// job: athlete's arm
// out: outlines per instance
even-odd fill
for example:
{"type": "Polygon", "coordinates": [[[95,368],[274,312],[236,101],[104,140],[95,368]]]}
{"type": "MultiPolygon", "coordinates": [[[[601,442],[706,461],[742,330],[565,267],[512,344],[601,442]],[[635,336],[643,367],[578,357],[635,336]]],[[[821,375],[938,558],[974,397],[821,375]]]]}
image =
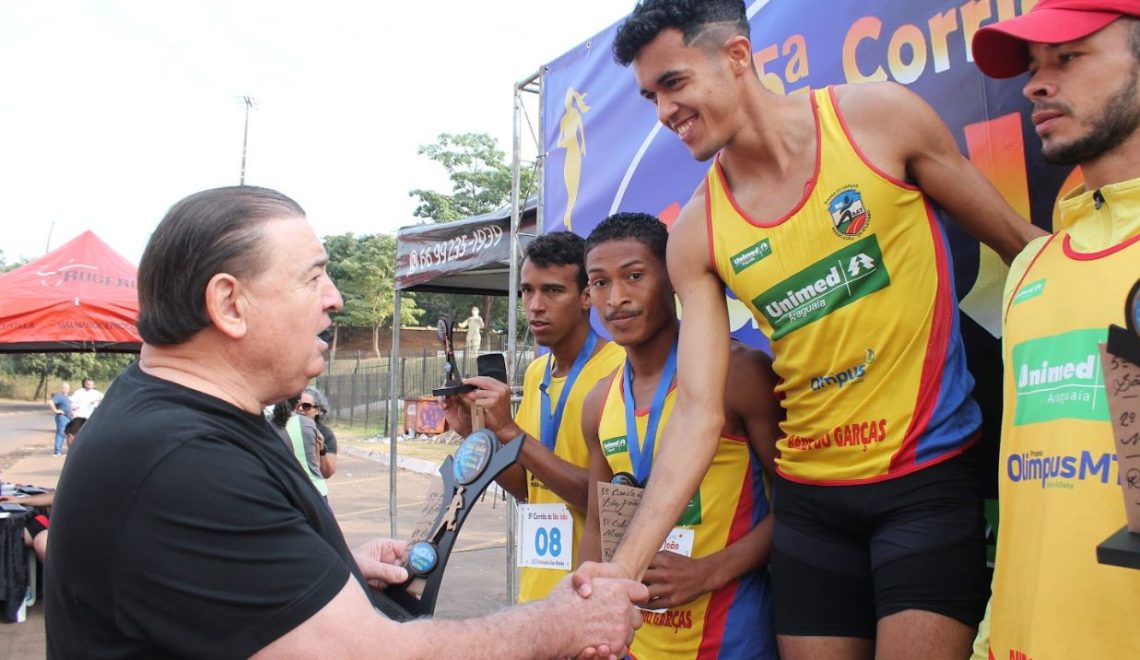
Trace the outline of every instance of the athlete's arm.
{"type": "MultiPolygon", "coordinates": [[[[510,386],[491,377],[476,376],[464,379],[464,383],[474,385],[477,389],[463,395],[469,405],[480,404],[484,409],[487,428],[495,432],[501,442],[508,442],[520,435],[524,436],[522,451],[518,463],[502,473],[497,481],[518,499],[526,500],[527,496],[526,471],[530,472],[559,497],[583,512],[587,507],[588,474],[586,469],[565,461],[535,438],[523,432],[510,413],[510,386]]],[[[524,392],[524,396],[538,396],[537,392],[524,392]]]]}
{"type": "MultiPolygon", "coordinates": [[[[642,578],[649,587],[650,607],[675,607],[691,601],[704,593],[720,589],[749,572],[767,565],[771,553],[774,518],[770,508],[768,514],[745,535],[718,552],[699,558],[690,558],[668,552],[659,552],[642,578]]],[[[774,468],[775,444],[780,433],[779,424],[784,414],[774,394],[776,380],[769,358],[761,351],[733,342],[731,347],[725,400],[727,433],[746,436],[760,459],[763,470],[770,481],[774,468]]],[[[731,512],[720,512],[727,516],[731,512]]]]}
{"type": "Polygon", "coordinates": [[[587,395],[583,402],[582,419],[582,432],[590,458],[588,496],[588,501],[583,532],[579,548],[579,561],[601,561],[600,515],[598,505],[597,482],[608,482],[613,478],[613,473],[601,449],[598,433],[602,407],[611,382],[611,378],[602,378],[587,395]]]}
{"type": "Polygon", "coordinates": [[[1034,238],[1047,233],[1018,215],[988,180],[963,156],[945,123],[925,101],[902,86],[892,83],[849,85],[841,88],[840,105],[859,145],[873,162],[891,174],[913,182],[954,217],[961,228],[973,237],[993,249],[1007,264],[1034,238]],[[893,116],[906,117],[906,121],[884,123],[882,119],[885,108],[893,116]],[[891,163],[901,163],[902,173],[891,172],[891,163]]]}
{"type": "Polygon", "coordinates": [[[677,387],[674,408],[659,440],[660,444],[646,492],[613,558],[622,574],[639,579],[696,489],[712,460],[724,419],[723,408],[729,349],[729,326],[722,283],[712,270],[708,258],[704,213],[704,194],[701,188],[683,209],[670,235],[667,256],[669,274],[682,307],[680,330],[677,387]]]}

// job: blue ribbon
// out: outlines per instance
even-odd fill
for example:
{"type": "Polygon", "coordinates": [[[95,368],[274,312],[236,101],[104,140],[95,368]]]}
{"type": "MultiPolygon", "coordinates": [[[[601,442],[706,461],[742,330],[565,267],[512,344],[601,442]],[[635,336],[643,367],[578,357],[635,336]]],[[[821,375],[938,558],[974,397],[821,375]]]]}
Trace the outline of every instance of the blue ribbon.
{"type": "Polygon", "coordinates": [[[660,376],[650,408],[644,445],[639,440],[639,435],[636,423],[636,410],[632,387],[632,366],[627,358],[624,370],[624,388],[623,395],[625,411],[627,435],[626,440],[634,475],[643,488],[647,481],[652,467],[656,437],[666,398],[677,370],[678,343],[675,341],[660,376]]]}
{"type": "Polygon", "coordinates": [[[543,379],[540,385],[541,413],[540,441],[548,450],[554,451],[557,436],[568,396],[574,384],[593,352],[599,338],[591,326],[588,338],[576,357],[561,391],[557,406],[552,415],[550,398],[548,393],[552,372],[553,354],[548,358],[543,379]]]}

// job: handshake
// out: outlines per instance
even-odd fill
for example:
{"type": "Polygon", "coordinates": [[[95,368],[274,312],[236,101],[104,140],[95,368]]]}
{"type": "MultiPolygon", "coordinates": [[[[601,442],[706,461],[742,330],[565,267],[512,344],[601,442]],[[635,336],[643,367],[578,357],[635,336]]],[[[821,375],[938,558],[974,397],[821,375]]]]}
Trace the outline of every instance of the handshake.
{"type": "MultiPolygon", "coordinates": [[[[624,658],[633,639],[633,632],[641,626],[642,618],[634,603],[645,602],[649,597],[646,585],[626,578],[624,570],[616,564],[584,562],[577,571],[563,579],[546,599],[478,618],[460,621],[422,620],[400,626],[401,632],[412,633],[412,629],[404,626],[426,626],[422,631],[428,635],[408,634],[417,641],[448,639],[448,657],[545,658],[624,658]]],[[[398,583],[408,578],[403,566],[405,544],[401,541],[377,539],[357,549],[353,555],[364,576],[373,588],[398,583]]],[[[402,635],[395,633],[393,643],[402,635]]]]}

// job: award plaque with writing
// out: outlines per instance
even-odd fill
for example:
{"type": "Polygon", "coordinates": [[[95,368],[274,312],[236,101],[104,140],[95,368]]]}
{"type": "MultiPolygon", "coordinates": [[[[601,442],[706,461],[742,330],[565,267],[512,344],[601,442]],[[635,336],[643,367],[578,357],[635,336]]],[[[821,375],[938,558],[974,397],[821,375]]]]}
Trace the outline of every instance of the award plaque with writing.
{"type": "Polygon", "coordinates": [[[1129,291],[1125,306],[1125,327],[1110,325],[1107,344],[1101,347],[1101,356],[1118,461],[1119,482],[1123,492],[1127,525],[1097,547],[1098,563],[1140,569],[1140,280],[1129,291]]]}
{"type": "Polygon", "coordinates": [[[403,621],[431,615],[434,611],[446,564],[463,523],[476,501],[502,471],[518,460],[523,441],[522,436],[502,445],[494,434],[485,429],[475,431],[466,437],[453,455],[446,458],[439,468],[443,489],[432,494],[421,513],[429,517],[430,523],[419,525],[405,553],[409,578],[407,582],[371,592],[372,604],[392,620],[403,621]]]}

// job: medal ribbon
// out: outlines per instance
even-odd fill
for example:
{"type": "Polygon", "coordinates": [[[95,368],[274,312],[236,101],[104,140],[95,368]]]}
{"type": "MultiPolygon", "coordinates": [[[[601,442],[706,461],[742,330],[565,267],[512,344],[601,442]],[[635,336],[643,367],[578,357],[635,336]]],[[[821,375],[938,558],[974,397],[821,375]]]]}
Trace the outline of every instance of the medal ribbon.
{"type": "Polygon", "coordinates": [[[652,467],[656,437],[666,398],[677,370],[678,343],[675,341],[661,374],[650,407],[644,444],[640,443],[636,420],[636,411],[632,387],[632,366],[627,358],[624,370],[624,389],[623,394],[627,433],[627,445],[635,477],[644,488],[652,467]]]}
{"type": "Polygon", "coordinates": [[[554,357],[552,353],[547,361],[543,379],[540,385],[541,412],[540,417],[540,441],[544,446],[553,451],[568,396],[582,370],[592,354],[599,338],[591,326],[589,335],[571,367],[564,384],[555,411],[551,414],[551,403],[548,391],[551,379],[554,357]]]}

